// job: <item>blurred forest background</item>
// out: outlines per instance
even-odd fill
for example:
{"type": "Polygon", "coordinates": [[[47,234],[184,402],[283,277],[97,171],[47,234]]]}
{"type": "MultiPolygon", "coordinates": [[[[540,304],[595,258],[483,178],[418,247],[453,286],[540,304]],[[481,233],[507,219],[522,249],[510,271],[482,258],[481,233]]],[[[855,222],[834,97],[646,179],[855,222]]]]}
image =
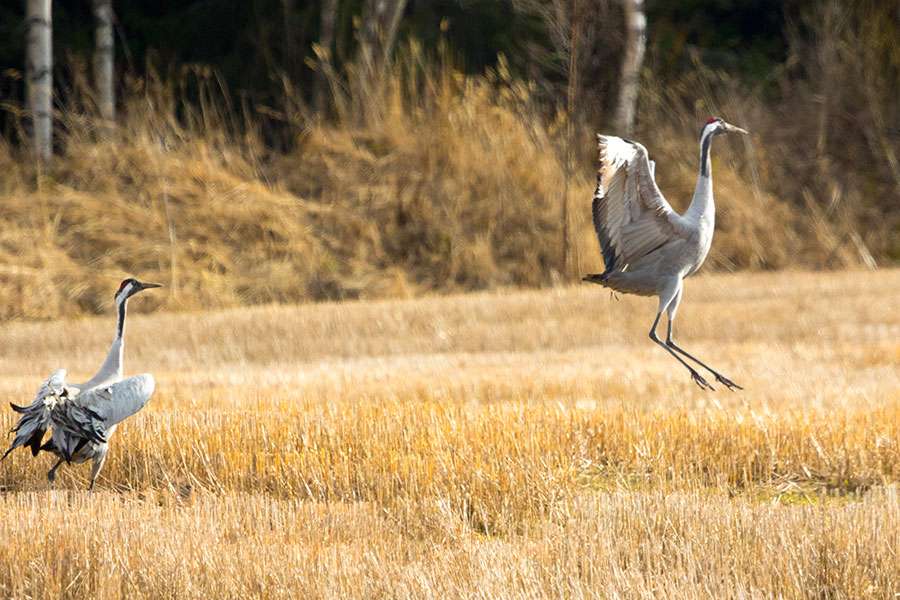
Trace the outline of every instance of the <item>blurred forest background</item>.
{"type": "MultiPolygon", "coordinates": [[[[366,297],[398,297],[509,286],[545,286],[571,282],[603,265],[589,219],[596,167],[595,132],[622,134],[627,127],[614,114],[623,78],[630,2],[607,0],[292,0],[112,1],[114,114],[104,113],[94,80],[95,19],[89,0],[53,0],[53,157],[41,162],[33,148],[25,82],[26,22],[24,0],[0,8],[0,318],[43,318],[109,311],[114,286],[126,274],[169,285],[168,298],[146,300],[179,309],[366,297]]],[[[632,137],[648,146],[661,188],[677,211],[685,209],[697,178],[699,127],[713,115],[750,130],[747,139],[718,138],[713,153],[718,228],[707,270],[896,266],[900,256],[900,5],[895,1],[647,0],[646,52],[640,67],[632,137]]]]}

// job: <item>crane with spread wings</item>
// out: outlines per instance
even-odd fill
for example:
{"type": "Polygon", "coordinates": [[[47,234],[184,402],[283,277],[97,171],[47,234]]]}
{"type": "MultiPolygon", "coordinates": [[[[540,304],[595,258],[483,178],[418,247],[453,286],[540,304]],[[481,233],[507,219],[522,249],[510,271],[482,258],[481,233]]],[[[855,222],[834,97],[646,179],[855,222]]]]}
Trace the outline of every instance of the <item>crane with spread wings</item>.
{"type": "Polygon", "coordinates": [[[649,334],[650,338],[665,349],[690,371],[692,379],[703,389],[715,389],[685,359],[692,360],[715,376],[715,380],[733,391],[742,388],[676,345],[672,338],[674,319],[682,297],[683,280],[697,271],[703,263],[710,249],[714,231],[715,213],[711,175],[710,147],[713,136],[723,133],[748,133],[718,118],[711,118],[703,127],[700,137],[700,172],[691,204],[683,216],[675,212],[663,196],[654,179],[654,166],[644,145],[612,136],[598,135],[600,162],[597,187],[592,204],[593,223],[600,243],[605,265],[604,273],[588,275],[582,279],[622,292],[659,298],[658,313],[649,334]],[[668,327],[665,343],[658,338],[656,330],[663,311],[667,311],[668,327]]]}

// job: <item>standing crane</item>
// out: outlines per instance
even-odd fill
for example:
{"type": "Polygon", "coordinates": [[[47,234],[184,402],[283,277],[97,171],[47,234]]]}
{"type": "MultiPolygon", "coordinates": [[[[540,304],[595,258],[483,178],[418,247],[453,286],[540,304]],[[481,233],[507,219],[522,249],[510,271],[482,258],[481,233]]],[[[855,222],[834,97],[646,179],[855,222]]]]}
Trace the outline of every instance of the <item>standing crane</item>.
{"type": "Polygon", "coordinates": [[[118,315],[116,333],[110,350],[100,370],[87,382],[80,384],[70,384],[65,381],[66,370],[59,370],[41,385],[34,401],[29,406],[10,405],[21,416],[17,424],[11,431],[17,434],[2,459],[19,446],[29,446],[34,457],[42,450],[55,454],[60,460],[48,471],[48,478],[53,484],[56,470],[62,463],[81,463],[92,459],[91,481],[89,489],[93,489],[97,477],[104,464],[110,439],[118,423],[142,409],[154,391],[155,383],[151,374],[143,374],[123,379],[124,328],[127,302],[130,297],[143,290],[163,286],[155,283],[144,283],[130,277],[123,281],[115,295],[115,303],[118,315]],[[42,444],[44,435],[48,429],[52,429],[50,439],[42,444]]]}
{"type": "Polygon", "coordinates": [[[662,195],[654,179],[654,166],[644,145],[612,136],[598,135],[600,168],[597,187],[592,204],[593,223],[600,243],[605,265],[604,273],[588,275],[582,279],[620,292],[659,297],[658,311],[649,334],[650,338],[673,356],[690,371],[692,379],[702,389],[715,389],[684,358],[690,359],[714,375],[716,380],[732,391],[743,389],[676,345],[672,339],[674,319],[682,297],[683,279],[695,273],[706,259],[713,238],[715,213],[711,175],[710,147],[713,136],[723,133],[748,133],[718,117],[707,120],[700,134],[700,172],[691,204],[683,216],[676,213],[662,195]],[[656,328],[664,310],[668,316],[668,329],[665,343],[657,337],[656,328]]]}

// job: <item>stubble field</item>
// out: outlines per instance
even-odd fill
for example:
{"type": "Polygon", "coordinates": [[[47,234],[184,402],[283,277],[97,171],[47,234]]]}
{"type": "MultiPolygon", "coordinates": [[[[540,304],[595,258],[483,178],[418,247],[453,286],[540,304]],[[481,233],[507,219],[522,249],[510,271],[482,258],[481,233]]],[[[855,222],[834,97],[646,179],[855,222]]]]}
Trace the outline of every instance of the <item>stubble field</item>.
{"type": "MultiPolygon", "coordinates": [[[[699,276],[688,281],[675,335],[680,344],[746,388],[741,392],[704,392],[646,335],[655,313],[655,300],[619,296],[593,286],[396,301],[254,308],[218,312],[142,315],[142,296],[132,299],[126,334],[126,374],[153,372],[158,388],[146,409],[119,427],[95,493],[85,492],[89,466],[61,467],[53,491],[45,478],[53,458],[17,451],[0,464],[0,596],[14,598],[305,598],[886,598],[900,592],[900,271],[699,276]]],[[[77,321],[0,324],[0,399],[26,403],[51,372],[67,367],[71,381],[85,380],[100,366],[114,332],[111,293],[109,317],[77,321]]],[[[3,408],[1,426],[13,426],[14,413],[3,408]]]]}

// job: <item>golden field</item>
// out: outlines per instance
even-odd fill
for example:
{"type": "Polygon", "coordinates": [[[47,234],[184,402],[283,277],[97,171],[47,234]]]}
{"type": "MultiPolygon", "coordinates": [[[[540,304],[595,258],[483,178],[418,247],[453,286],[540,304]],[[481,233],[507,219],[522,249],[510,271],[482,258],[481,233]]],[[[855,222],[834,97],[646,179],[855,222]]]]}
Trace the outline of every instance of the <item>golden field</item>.
{"type": "MultiPolygon", "coordinates": [[[[279,598],[886,598],[900,591],[900,271],[705,275],[689,280],[676,325],[677,341],[746,388],[743,392],[704,392],[646,335],[655,314],[656,300],[619,296],[589,284],[538,291],[506,291],[442,297],[145,315],[152,291],[132,299],[126,334],[126,373],[153,372],[158,388],[146,409],[119,426],[95,493],[85,492],[89,466],[61,467],[54,491],[45,479],[53,458],[17,451],[0,464],[3,543],[0,553],[0,596],[44,598],[279,598]]],[[[103,359],[114,332],[111,280],[106,317],[0,325],[0,398],[26,403],[51,371],[67,367],[72,382],[88,378],[103,359]]],[[[15,414],[6,408],[2,425],[12,427],[15,414]]]]}

